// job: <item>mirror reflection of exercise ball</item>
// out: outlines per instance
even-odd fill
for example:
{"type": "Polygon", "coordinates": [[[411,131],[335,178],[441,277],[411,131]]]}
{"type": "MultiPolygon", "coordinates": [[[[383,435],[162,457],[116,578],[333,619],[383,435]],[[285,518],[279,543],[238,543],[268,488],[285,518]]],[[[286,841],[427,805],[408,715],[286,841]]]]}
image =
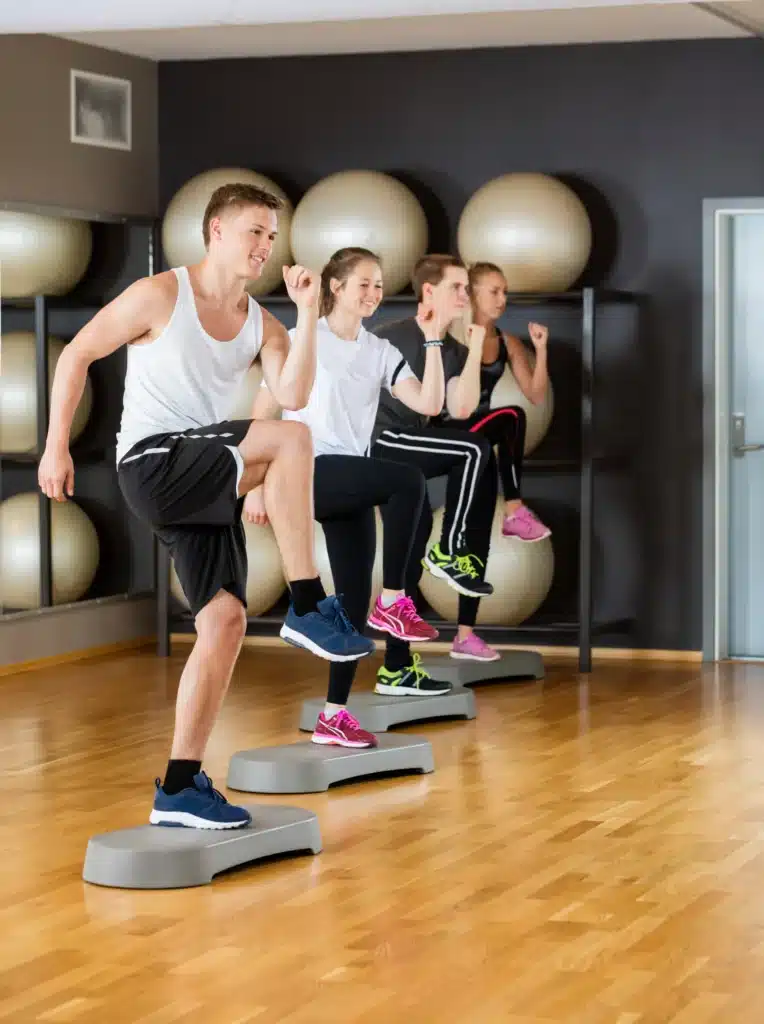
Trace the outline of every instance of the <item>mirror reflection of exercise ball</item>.
{"type": "Polygon", "coordinates": [[[291,228],[291,244],[296,262],[319,273],[335,251],[348,246],[360,246],[372,251],[381,259],[385,294],[396,294],[409,284],[414,265],[428,248],[428,226],[425,214],[418,200],[406,185],[385,173],[366,170],[350,170],[333,174],[321,180],[306,193],[296,207],[291,228]]]}
{"type": "MultiPolygon", "coordinates": [[[[0,451],[22,453],[35,451],[37,442],[37,407],[36,340],[34,333],[26,331],[4,333],[0,342],[1,363],[0,378],[0,451]]],[[[93,397],[91,380],[87,377],[84,391],[74,415],[71,432],[71,441],[76,440],[84,430],[91,412],[93,397]]],[[[48,337],[49,395],[52,388],[56,365],[66,343],[54,336],[48,337]]]]}
{"type": "MultiPolygon", "coordinates": [[[[6,610],[29,610],[40,607],[40,574],[39,499],[37,493],[23,492],[8,498],[0,504],[0,606],[6,610]]],[[[53,603],[57,605],[76,601],[86,594],[96,574],[100,555],[99,539],[93,523],[79,505],[70,499],[62,503],[51,501],[52,568],[53,603]]]]}
{"type": "Polygon", "coordinates": [[[263,376],[260,363],[256,362],[246,373],[237,391],[230,411],[227,418],[231,420],[251,419],[254,402],[260,389],[263,376]]]}
{"type": "Polygon", "coordinates": [[[564,292],[577,280],[588,262],[592,244],[592,227],[586,208],[573,191],[556,177],[538,173],[513,173],[498,177],[478,189],[467,202],[458,223],[457,244],[461,258],[468,263],[487,260],[500,266],[506,278],[509,291],[519,293],[564,292]]]}
{"type": "Polygon", "coordinates": [[[37,295],[60,296],[69,293],[82,279],[89,265],[92,253],[92,231],[89,221],[28,213],[0,210],[0,293],[4,299],[30,298],[37,295]]]}
{"type": "MultiPolygon", "coordinates": [[[[504,501],[500,499],[497,503],[492,524],[491,544],[486,569],[486,579],[494,586],[494,593],[480,600],[477,623],[504,626],[517,626],[538,611],[549,592],[554,576],[554,552],[551,537],[531,543],[503,536],[501,532],[504,515],[504,501]]],[[[458,614],[458,594],[442,580],[434,577],[424,569],[420,582],[420,590],[431,607],[447,621],[455,622],[458,614]]],[[[434,513],[434,521],[428,547],[439,539],[444,509],[440,508],[434,513]]]]}
{"type": "MultiPolygon", "coordinates": [[[[324,532],[322,526],[318,523],[314,523],[315,557],[320,579],[327,594],[337,593],[330,567],[324,532]]],[[[375,511],[376,537],[376,550],[372,573],[372,580],[369,612],[373,607],[376,599],[383,587],[383,525],[378,507],[375,511]]]]}
{"type": "MultiPolygon", "coordinates": [[[[286,584],[281,557],[272,527],[255,525],[244,520],[248,566],[246,592],[248,616],[257,616],[266,613],[277,603],[286,588],[286,584]]],[[[173,596],[184,608],[188,609],[188,605],[174,567],[171,562],[170,588],[173,596]]]]}
{"type": "Polygon", "coordinates": [[[254,296],[265,295],[277,289],[283,282],[282,266],[292,263],[289,239],[293,206],[282,188],[266,176],[245,168],[219,168],[201,173],[188,181],[177,191],[168,204],[162,223],[162,244],[167,263],[173,267],[195,264],[204,257],[203,220],[205,209],[214,191],[225,184],[234,183],[252,184],[274,194],[286,204],[278,214],[278,232],[271,254],[259,278],[248,285],[247,290],[254,296]]]}

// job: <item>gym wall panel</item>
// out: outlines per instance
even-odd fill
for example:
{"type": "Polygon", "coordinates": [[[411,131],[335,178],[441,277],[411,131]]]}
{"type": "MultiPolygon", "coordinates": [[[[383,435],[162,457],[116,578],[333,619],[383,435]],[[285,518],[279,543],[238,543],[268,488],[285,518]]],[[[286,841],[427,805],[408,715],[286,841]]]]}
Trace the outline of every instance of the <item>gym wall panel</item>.
{"type": "Polygon", "coordinates": [[[62,658],[92,649],[107,648],[112,645],[128,645],[151,638],[155,634],[156,604],[154,597],[109,599],[83,607],[70,605],[14,616],[0,617],[0,675],[4,668],[51,658],[62,658]]]}
{"type": "MultiPolygon", "coordinates": [[[[216,166],[249,166],[280,182],[295,202],[318,179],[343,168],[373,168],[401,175],[421,196],[431,222],[431,251],[454,246],[459,215],[472,192],[504,171],[525,170],[558,173],[580,190],[594,218],[596,255],[587,278],[640,291],[645,300],[636,325],[619,311],[608,311],[597,340],[597,449],[626,457],[627,471],[600,477],[596,491],[595,544],[598,617],[630,617],[630,633],[615,644],[661,649],[701,648],[702,310],[702,198],[764,194],[764,134],[756,130],[764,98],[764,64],[761,40],[727,40],[166,63],[159,68],[160,198],[162,206],[194,174],[216,166]]],[[[567,455],[576,442],[580,362],[574,325],[552,324],[550,359],[557,406],[556,418],[537,456],[567,455]]],[[[575,545],[576,489],[566,477],[527,475],[527,498],[540,500],[555,518],[558,544],[575,545]]],[[[576,600],[567,571],[555,582],[554,603],[576,600]]],[[[521,309],[512,312],[511,325],[522,329],[529,316],[521,309]]],[[[575,571],[575,550],[565,552],[564,563],[575,571]]]]}
{"type": "Polygon", "coordinates": [[[66,40],[40,35],[0,35],[0,203],[55,207],[101,215],[156,216],[158,201],[157,69],[153,62],[66,40]],[[132,145],[129,151],[72,143],[70,136],[70,69],[130,80],[132,95],[132,145]]]}

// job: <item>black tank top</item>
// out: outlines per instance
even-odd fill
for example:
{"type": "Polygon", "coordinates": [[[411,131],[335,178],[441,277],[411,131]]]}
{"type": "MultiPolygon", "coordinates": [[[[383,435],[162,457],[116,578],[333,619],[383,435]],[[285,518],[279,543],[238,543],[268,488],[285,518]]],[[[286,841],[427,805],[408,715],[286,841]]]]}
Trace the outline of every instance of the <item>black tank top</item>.
{"type": "Polygon", "coordinates": [[[481,389],[478,409],[482,410],[488,408],[494,390],[501,378],[508,361],[507,348],[502,334],[499,333],[499,349],[497,357],[491,364],[481,363],[480,383],[481,389]]]}

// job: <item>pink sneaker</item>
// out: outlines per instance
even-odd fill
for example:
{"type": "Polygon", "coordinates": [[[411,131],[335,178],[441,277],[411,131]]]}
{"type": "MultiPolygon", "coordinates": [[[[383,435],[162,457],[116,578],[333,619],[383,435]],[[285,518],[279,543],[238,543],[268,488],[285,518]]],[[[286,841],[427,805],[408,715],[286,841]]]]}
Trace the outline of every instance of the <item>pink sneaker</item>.
{"type": "Polygon", "coordinates": [[[514,514],[504,517],[502,531],[503,536],[515,537],[526,542],[538,542],[551,535],[551,530],[547,527],[525,506],[521,505],[514,514]]]}
{"type": "Polygon", "coordinates": [[[368,620],[368,625],[372,627],[388,633],[402,640],[414,642],[432,640],[439,636],[438,630],[426,623],[418,614],[413,600],[406,596],[400,596],[389,608],[383,605],[380,596],[377,600],[368,620]]]}
{"type": "Polygon", "coordinates": [[[487,662],[498,660],[501,656],[497,649],[492,648],[475,633],[471,633],[466,639],[462,640],[455,638],[450,653],[450,657],[457,659],[487,662]]]}
{"type": "Polygon", "coordinates": [[[334,745],[351,748],[377,747],[377,739],[375,735],[361,728],[359,723],[346,709],[342,709],[331,718],[327,719],[324,712],[320,713],[312,738],[313,743],[325,745],[334,745]]]}

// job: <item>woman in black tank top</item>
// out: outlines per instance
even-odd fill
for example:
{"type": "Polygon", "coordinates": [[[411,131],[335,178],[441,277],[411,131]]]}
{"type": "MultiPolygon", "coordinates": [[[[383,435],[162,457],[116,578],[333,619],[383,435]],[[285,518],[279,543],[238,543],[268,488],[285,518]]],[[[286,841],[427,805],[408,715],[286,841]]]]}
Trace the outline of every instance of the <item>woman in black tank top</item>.
{"type": "Polygon", "coordinates": [[[469,269],[469,282],[474,322],[486,328],[481,369],[481,392],[478,407],[471,417],[465,420],[455,421],[442,414],[438,421],[444,425],[461,426],[484,435],[497,449],[498,464],[505,501],[505,515],[502,531],[505,536],[513,536],[525,542],[539,541],[550,535],[551,531],[522,503],[521,487],[526,429],[526,413],[520,406],[491,407],[492,395],[508,364],[523,394],[533,405],[543,402],[548,385],[547,362],[548,328],[535,323],[529,323],[529,335],[535,350],[535,366],[531,361],[525,345],[517,338],[500,331],[495,325],[505,311],[507,284],[501,269],[491,263],[476,263],[469,269]]]}

